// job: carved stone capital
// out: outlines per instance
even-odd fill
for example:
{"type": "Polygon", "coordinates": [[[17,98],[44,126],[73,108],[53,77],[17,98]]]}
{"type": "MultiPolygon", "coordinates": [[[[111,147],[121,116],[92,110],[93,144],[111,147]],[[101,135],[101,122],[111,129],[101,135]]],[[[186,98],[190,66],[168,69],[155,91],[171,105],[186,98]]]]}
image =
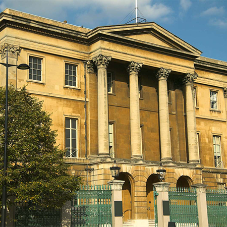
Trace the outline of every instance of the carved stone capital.
{"type": "Polygon", "coordinates": [[[138,63],[133,61],[129,64],[128,68],[128,72],[130,73],[135,72],[133,73],[138,73],[142,67],[142,63],[138,63]]]}
{"type": "Polygon", "coordinates": [[[90,73],[94,73],[94,64],[92,60],[88,60],[86,63],[87,67],[87,72],[90,73]]]}
{"type": "Polygon", "coordinates": [[[193,73],[190,73],[186,74],[186,75],[183,80],[183,82],[187,85],[193,84],[195,79],[198,77],[197,73],[191,74],[193,73]]]}
{"type": "Polygon", "coordinates": [[[165,80],[163,79],[167,80],[168,77],[172,70],[170,69],[160,68],[158,72],[157,73],[156,78],[157,76],[158,80],[165,80]]]}
{"type": "Polygon", "coordinates": [[[105,56],[101,54],[99,54],[99,55],[93,58],[93,61],[97,67],[105,67],[105,69],[108,65],[111,59],[111,57],[109,56],[105,56]]]}
{"type": "Polygon", "coordinates": [[[224,89],[224,98],[227,98],[227,87],[222,88],[224,89]]]}
{"type": "Polygon", "coordinates": [[[2,59],[6,58],[6,54],[8,50],[8,57],[12,58],[16,58],[16,60],[19,55],[21,50],[21,48],[20,47],[5,43],[6,44],[4,44],[0,47],[1,59],[2,59]]]}

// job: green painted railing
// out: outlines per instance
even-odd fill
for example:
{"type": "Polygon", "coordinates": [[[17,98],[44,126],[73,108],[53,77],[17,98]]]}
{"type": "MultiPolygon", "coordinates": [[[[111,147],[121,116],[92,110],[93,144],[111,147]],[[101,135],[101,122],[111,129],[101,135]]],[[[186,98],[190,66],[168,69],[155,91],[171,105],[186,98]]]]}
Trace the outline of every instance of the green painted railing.
{"type": "Polygon", "coordinates": [[[226,227],[227,225],[227,192],[225,189],[221,190],[213,190],[207,189],[206,194],[207,204],[208,220],[209,226],[216,227],[226,227]]]}
{"type": "Polygon", "coordinates": [[[61,227],[61,209],[47,209],[49,208],[32,209],[31,205],[27,203],[17,203],[15,207],[15,227],[61,227]]]}
{"type": "Polygon", "coordinates": [[[158,218],[157,203],[157,198],[158,194],[155,190],[155,187],[154,189],[154,194],[153,192],[154,198],[154,211],[155,223],[155,227],[158,227],[158,218]]]}
{"type": "Polygon", "coordinates": [[[197,200],[196,189],[192,188],[169,188],[169,194],[170,214],[170,221],[176,223],[176,226],[181,227],[190,227],[199,226],[198,223],[198,217],[197,200]]]}
{"type": "Polygon", "coordinates": [[[108,185],[104,185],[102,186],[81,186],[80,190],[77,193],[73,201],[72,200],[71,215],[72,219],[71,220],[71,227],[79,226],[83,227],[92,226],[90,227],[99,226],[108,227],[112,226],[112,222],[111,201],[111,187],[108,185]]]}

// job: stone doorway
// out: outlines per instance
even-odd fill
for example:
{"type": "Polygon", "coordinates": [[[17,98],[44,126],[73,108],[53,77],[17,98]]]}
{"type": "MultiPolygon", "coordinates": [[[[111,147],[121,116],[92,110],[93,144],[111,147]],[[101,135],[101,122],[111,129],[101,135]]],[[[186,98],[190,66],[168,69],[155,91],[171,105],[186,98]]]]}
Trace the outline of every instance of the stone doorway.
{"type": "Polygon", "coordinates": [[[124,172],[120,172],[118,178],[117,176],[117,180],[121,180],[125,181],[122,188],[122,199],[123,217],[123,222],[127,222],[125,221],[132,219],[132,207],[133,209],[132,203],[133,205],[132,196],[132,178],[130,174],[124,172]]]}
{"type": "Polygon", "coordinates": [[[148,219],[154,219],[154,201],[153,184],[159,182],[160,182],[159,175],[157,174],[151,174],[147,180],[146,187],[147,204],[147,215],[148,219]]]}

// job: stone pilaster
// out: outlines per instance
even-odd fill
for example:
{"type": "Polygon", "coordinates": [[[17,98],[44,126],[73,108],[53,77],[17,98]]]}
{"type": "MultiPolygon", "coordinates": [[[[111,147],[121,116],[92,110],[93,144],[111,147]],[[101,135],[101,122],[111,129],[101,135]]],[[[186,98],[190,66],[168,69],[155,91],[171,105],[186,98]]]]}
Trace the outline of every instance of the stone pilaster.
{"type": "Polygon", "coordinates": [[[158,222],[158,227],[168,227],[168,224],[170,220],[170,216],[168,215],[163,215],[163,201],[169,201],[168,191],[169,189],[170,183],[164,182],[159,182],[154,184],[155,189],[158,194],[157,197],[157,204],[158,222]]]}
{"type": "Polygon", "coordinates": [[[206,227],[208,227],[209,226],[208,221],[207,205],[206,196],[206,185],[202,184],[195,184],[197,185],[192,185],[192,187],[196,188],[197,196],[197,202],[198,212],[199,226],[206,227]]]}
{"type": "Polygon", "coordinates": [[[141,143],[140,122],[139,100],[138,77],[138,74],[142,66],[142,64],[141,63],[131,62],[128,67],[130,86],[130,121],[131,141],[131,152],[132,158],[141,159],[142,159],[141,143]]]}
{"type": "Polygon", "coordinates": [[[187,74],[184,79],[184,81],[186,88],[186,109],[187,129],[187,137],[188,145],[189,159],[189,163],[199,163],[199,157],[197,144],[196,131],[196,124],[195,109],[195,105],[193,93],[193,83],[197,76],[196,74],[187,74]]]}
{"type": "Polygon", "coordinates": [[[159,118],[160,132],[161,152],[161,161],[166,162],[172,162],[171,148],[170,131],[169,117],[168,98],[167,81],[168,77],[171,72],[171,70],[162,68],[158,71],[157,76],[159,83],[159,118]]]}
{"type": "Polygon", "coordinates": [[[109,155],[109,145],[108,124],[108,102],[107,81],[107,67],[111,58],[110,56],[105,56],[100,54],[96,57],[93,58],[93,61],[97,67],[98,71],[98,123],[98,155],[109,155]]]}

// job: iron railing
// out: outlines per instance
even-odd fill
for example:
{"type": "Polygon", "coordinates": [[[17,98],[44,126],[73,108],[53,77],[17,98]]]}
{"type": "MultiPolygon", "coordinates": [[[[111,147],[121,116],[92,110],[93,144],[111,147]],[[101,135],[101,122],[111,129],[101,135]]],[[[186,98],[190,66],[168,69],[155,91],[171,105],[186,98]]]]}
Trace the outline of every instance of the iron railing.
{"type": "Polygon", "coordinates": [[[197,196],[196,189],[192,188],[169,188],[169,199],[170,217],[170,221],[176,223],[176,226],[181,227],[194,227],[199,226],[198,223],[198,217],[197,200],[197,196]]]}
{"type": "Polygon", "coordinates": [[[227,190],[224,189],[222,190],[207,189],[206,194],[207,205],[208,221],[210,227],[223,227],[227,226],[227,190]]]}
{"type": "Polygon", "coordinates": [[[99,226],[102,227],[108,227],[112,226],[112,222],[111,201],[111,187],[108,185],[101,186],[81,186],[80,190],[77,193],[72,203],[71,212],[71,227],[81,226],[82,227],[88,227],[86,226],[95,227],[99,226]]]}

